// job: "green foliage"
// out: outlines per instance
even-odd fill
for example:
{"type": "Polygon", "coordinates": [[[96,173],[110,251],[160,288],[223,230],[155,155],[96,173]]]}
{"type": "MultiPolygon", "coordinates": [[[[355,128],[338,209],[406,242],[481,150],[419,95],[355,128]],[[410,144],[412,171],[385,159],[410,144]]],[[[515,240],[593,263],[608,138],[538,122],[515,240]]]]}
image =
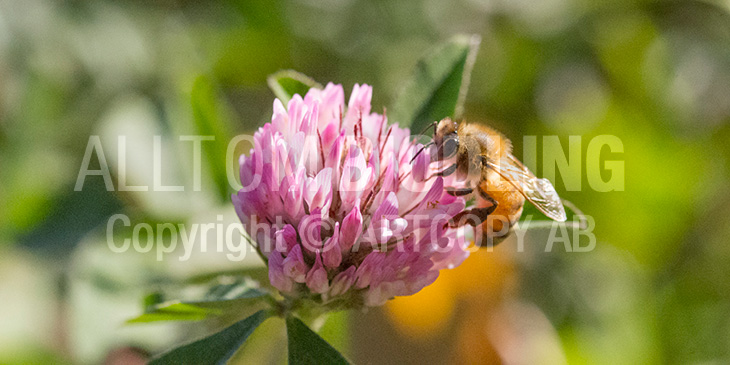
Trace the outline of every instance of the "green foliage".
{"type": "Polygon", "coordinates": [[[258,288],[258,284],[248,279],[243,279],[229,283],[216,285],[210,288],[204,297],[193,301],[178,301],[158,303],[159,294],[154,295],[155,302],[149,303],[151,296],[146,297],[146,312],[138,317],[128,320],[127,323],[141,323],[163,321],[195,321],[205,319],[209,316],[222,314],[224,308],[230,307],[233,301],[238,305],[251,305],[257,301],[265,299],[269,294],[258,288]]]}
{"type": "Polygon", "coordinates": [[[317,88],[321,90],[322,86],[311,78],[298,72],[291,70],[283,70],[273,74],[268,77],[267,81],[270,88],[277,98],[279,98],[285,106],[293,96],[293,95],[298,94],[303,97],[310,88],[317,88]]]}
{"type": "Polygon", "coordinates": [[[169,351],[152,360],[149,364],[223,364],[230,359],[256,328],[264,321],[271,316],[272,312],[261,310],[249,317],[236,323],[220,332],[214,334],[178,348],[169,351]]]}
{"type": "MultiPolygon", "coordinates": [[[[82,192],[71,192],[89,135],[103,134],[110,108],[129,97],[153,106],[150,131],[214,135],[215,142],[203,141],[203,191],[184,195],[215,193],[219,204],[230,207],[223,148],[236,126],[249,131],[271,117],[271,94],[261,85],[273,71],[295,67],[323,81],[331,80],[346,85],[366,82],[375,88],[373,108],[387,107],[389,119],[418,132],[424,124],[448,115],[459,117],[469,75],[463,43],[453,40],[428,52],[409,83],[401,83],[411,61],[444,34],[476,30],[483,35],[465,110],[470,121],[486,121],[512,139],[517,157],[523,155],[521,136],[558,135],[564,143],[569,134],[583,137],[581,191],[565,188],[566,172],[546,177],[543,157],[567,151],[538,149],[537,159],[529,166],[537,176],[551,178],[559,193],[596,219],[597,250],[586,254],[546,253],[537,238],[549,235],[549,228],[530,231],[525,247],[536,252],[520,255],[520,291],[505,299],[535,304],[561,336],[555,347],[572,363],[728,362],[727,332],[730,327],[727,233],[730,199],[726,181],[730,134],[727,103],[730,57],[727,32],[730,16],[722,2],[629,2],[591,4],[575,0],[536,6],[518,1],[497,12],[469,1],[445,5],[439,2],[388,2],[375,6],[363,0],[325,8],[272,1],[217,1],[203,10],[194,1],[128,8],[113,2],[57,2],[43,0],[32,2],[46,20],[33,25],[9,11],[2,28],[23,46],[1,47],[0,124],[0,245],[3,249],[4,292],[33,275],[51,280],[59,290],[46,290],[48,296],[10,294],[0,311],[7,314],[0,332],[2,363],[60,363],[67,357],[83,363],[100,363],[109,347],[111,331],[96,320],[126,309],[140,288],[170,274],[166,265],[154,264],[154,273],[139,281],[139,273],[104,246],[104,222],[115,211],[132,215],[133,225],[143,219],[171,219],[150,209],[146,201],[167,202],[166,192],[106,192],[99,176],[88,178],[82,192]],[[626,191],[599,193],[586,184],[585,167],[610,160],[626,161],[626,191]],[[84,312],[83,324],[71,323],[69,333],[36,330],[58,321],[75,321],[63,311],[51,316],[19,315],[18,309],[43,307],[61,303],[73,313],[84,312]],[[585,150],[590,138],[603,134],[621,137],[625,153],[603,153],[600,161],[586,161],[585,150]],[[113,263],[87,276],[90,260],[78,261],[79,255],[96,244],[113,263]],[[93,313],[79,303],[100,299],[77,289],[87,283],[115,305],[94,302],[93,313]],[[10,272],[19,255],[40,264],[27,271],[10,272]],[[193,132],[185,122],[191,102],[196,117],[193,132]],[[209,75],[196,81],[191,99],[186,81],[198,74],[209,75]],[[386,102],[403,85],[396,107],[386,102]],[[228,106],[235,109],[238,119],[227,119],[228,106]],[[19,330],[13,319],[35,331],[19,330]],[[79,341],[57,341],[60,335],[79,341]],[[60,342],[63,348],[45,348],[60,342]]],[[[207,300],[165,294],[146,303],[147,317],[185,319],[215,315],[211,323],[262,306],[261,299],[207,300]]],[[[269,76],[276,95],[285,100],[318,84],[292,71],[269,76]]],[[[357,361],[364,342],[354,340],[352,350],[330,339],[345,338],[346,327],[319,330],[320,335],[357,361]]],[[[411,361],[424,361],[398,334],[378,331],[411,361]]],[[[200,203],[201,209],[178,209],[180,223],[207,219],[203,210],[215,209],[200,203]]],[[[454,316],[452,329],[462,335],[465,315],[471,324],[484,319],[462,311],[454,316]]],[[[264,333],[269,347],[255,347],[251,337],[245,350],[260,353],[285,346],[264,333]]],[[[553,224],[528,203],[522,216],[533,212],[533,228],[553,224]]],[[[183,182],[166,176],[186,173],[166,164],[164,182],[177,185],[183,182]]],[[[133,342],[154,350],[165,343],[135,336],[133,342]]],[[[439,351],[452,357],[461,350],[440,343],[439,351]]],[[[131,331],[155,331],[167,325],[137,326],[131,331]]],[[[145,165],[134,157],[126,163],[130,171],[145,165]]],[[[198,284],[214,274],[197,272],[198,284]]],[[[266,321],[265,326],[277,327],[279,321],[266,321]]],[[[503,243],[497,250],[515,249],[503,243]]]]}
{"type": "Polygon", "coordinates": [[[288,339],[289,365],[329,364],[348,364],[349,362],[334,348],[297,318],[290,316],[286,318],[287,333],[288,339]]]}
{"type": "MultiPolygon", "coordinates": [[[[273,305],[273,299],[265,292],[251,286],[250,280],[236,283],[217,285],[210,289],[203,299],[192,302],[178,302],[154,305],[144,314],[127,322],[130,323],[140,323],[162,321],[181,321],[202,320],[211,315],[221,315],[224,311],[219,306],[227,302],[238,301],[236,307],[251,305],[253,300],[268,298],[275,309],[262,310],[222,331],[191,343],[174,349],[153,360],[152,364],[184,363],[199,364],[216,364],[223,363],[231,358],[236,351],[262,322],[277,311],[283,310],[286,314],[286,323],[289,348],[289,364],[345,364],[349,363],[337,350],[300,320],[288,313],[284,301],[273,305]]],[[[160,298],[159,294],[148,296],[147,300],[153,302],[160,298]]]]}
{"type": "Polygon", "coordinates": [[[202,150],[207,160],[206,164],[209,168],[221,201],[229,201],[229,186],[225,164],[228,144],[232,137],[227,120],[229,114],[223,107],[211,82],[201,75],[194,83],[191,95],[191,101],[196,133],[202,136],[214,136],[214,141],[204,142],[202,150]]]}
{"type": "Polygon", "coordinates": [[[128,320],[127,323],[142,323],[162,321],[195,321],[204,319],[210,315],[220,313],[220,311],[215,309],[199,307],[193,304],[174,302],[175,303],[163,304],[155,307],[150,311],[141,315],[141,316],[128,320]]]}
{"type": "Polygon", "coordinates": [[[470,76],[480,41],[479,36],[458,35],[429,52],[418,63],[414,73],[395,103],[391,119],[403,127],[410,126],[413,131],[419,131],[430,123],[446,117],[459,118],[463,110],[463,105],[467,92],[470,76]]]}
{"type": "Polygon", "coordinates": [[[247,278],[241,278],[243,279],[236,280],[230,283],[221,284],[211,287],[205,297],[205,301],[209,302],[212,301],[217,301],[243,299],[253,299],[260,298],[268,294],[268,293],[259,288],[257,283],[247,278]]]}
{"type": "Polygon", "coordinates": [[[349,336],[343,335],[350,333],[351,328],[350,323],[351,312],[342,310],[344,311],[331,312],[328,314],[325,322],[317,331],[320,336],[327,342],[337,349],[346,354],[350,353],[351,348],[350,345],[349,336]]]}

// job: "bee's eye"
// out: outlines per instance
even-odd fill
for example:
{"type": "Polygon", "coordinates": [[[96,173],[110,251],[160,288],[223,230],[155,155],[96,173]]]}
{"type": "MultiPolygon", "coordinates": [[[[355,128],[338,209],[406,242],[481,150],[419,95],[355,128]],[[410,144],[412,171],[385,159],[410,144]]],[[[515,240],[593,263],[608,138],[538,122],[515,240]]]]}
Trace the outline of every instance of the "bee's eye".
{"type": "Polygon", "coordinates": [[[455,138],[448,138],[443,141],[440,153],[442,159],[447,159],[452,157],[456,154],[458,147],[458,140],[455,138]]]}

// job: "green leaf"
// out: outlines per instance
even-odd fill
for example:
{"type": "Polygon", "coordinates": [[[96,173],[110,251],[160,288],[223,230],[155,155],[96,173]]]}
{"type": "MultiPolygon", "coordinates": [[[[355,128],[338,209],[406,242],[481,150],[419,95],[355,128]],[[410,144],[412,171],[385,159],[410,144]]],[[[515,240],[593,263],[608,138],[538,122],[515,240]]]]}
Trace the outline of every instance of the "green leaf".
{"type": "Polygon", "coordinates": [[[218,284],[210,288],[208,292],[205,296],[204,300],[197,302],[207,302],[231,300],[242,299],[250,299],[262,297],[269,294],[268,293],[258,288],[258,283],[247,278],[243,278],[229,283],[218,284]]]}
{"type": "Polygon", "coordinates": [[[288,341],[289,363],[291,365],[306,364],[350,364],[339,352],[301,321],[297,318],[289,316],[286,321],[288,341]]]}
{"type": "Polygon", "coordinates": [[[226,169],[226,157],[228,144],[233,135],[230,129],[229,117],[230,113],[219,100],[212,83],[203,76],[199,76],[194,83],[191,95],[191,101],[196,133],[202,136],[214,136],[214,141],[202,141],[202,150],[207,160],[207,164],[209,168],[221,201],[228,202],[230,198],[229,191],[229,186],[226,169]]]}
{"type": "Polygon", "coordinates": [[[470,76],[481,38],[477,35],[457,35],[429,52],[426,57],[422,58],[418,63],[415,71],[395,103],[390,117],[402,127],[410,127],[412,131],[419,131],[429,124],[447,117],[459,118],[463,112],[463,104],[467,93],[470,76]]]}
{"type": "Polygon", "coordinates": [[[253,331],[273,313],[265,310],[261,310],[247,318],[234,324],[219,332],[183,346],[176,348],[153,359],[149,364],[225,364],[243,344],[253,331]]]}
{"type": "Polygon", "coordinates": [[[350,333],[350,320],[351,312],[344,309],[343,311],[329,312],[324,323],[317,332],[322,338],[334,347],[347,354],[350,348],[350,341],[349,336],[343,336],[343,334],[350,333]]]}
{"type": "Polygon", "coordinates": [[[144,323],[162,321],[195,321],[205,319],[208,315],[221,313],[218,310],[210,308],[204,308],[192,304],[177,302],[165,304],[155,307],[152,311],[145,313],[138,317],[128,320],[127,323],[144,323]]]}
{"type": "Polygon", "coordinates": [[[164,297],[163,293],[159,292],[153,292],[148,294],[143,298],[144,308],[150,308],[158,305],[164,302],[164,297]]]}
{"type": "Polygon", "coordinates": [[[298,94],[303,97],[310,88],[322,89],[322,85],[318,83],[308,76],[292,70],[283,70],[273,74],[268,77],[267,81],[270,88],[277,98],[286,106],[290,99],[296,94],[298,94]]]}
{"type": "Polygon", "coordinates": [[[135,318],[128,320],[127,323],[144,323],[160,321],[195,321],[204,319],[211,315],[218,315],[223,313],[219,308],[228,307],[235,301],[241,301],[250,304],[254,300],[263,299],[269,294],[258,288],[256,282],[247,278],[243,278],[229,283],[219,284],[211,287],[201,299],[184,301],[160,302],[162,295],[157,293],[145,297],[145,313],[135,318]]]}

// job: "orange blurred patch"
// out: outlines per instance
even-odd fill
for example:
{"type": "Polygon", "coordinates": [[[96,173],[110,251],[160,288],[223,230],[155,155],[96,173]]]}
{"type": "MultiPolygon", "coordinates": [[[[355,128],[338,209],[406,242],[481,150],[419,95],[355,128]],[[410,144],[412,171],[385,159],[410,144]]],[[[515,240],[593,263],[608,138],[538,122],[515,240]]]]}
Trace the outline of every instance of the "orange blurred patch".
{"type": "Polygon", "coordinates": [[[389,301],[386,305],[385,309],[398,331],[407,337],[418,340],[425,340],[435,337],[445,328],[452,317],[456,301],[452,289],[453,285],[444,273],[451,270],[442,270],[436,282],[412,296],[399,297],[389,301]]]}
{"type": "Polygon", "coordinates": [[[508,239],[490,252],[486,249],[480,249],[469,256],[462,265],[455,269],[442,271],[441,273],[451,278],[453,289],[457,295],[465,299],[469,298],[480,300],[492,299],[501,296],[503,292],[513,286],[515,270],[510,247],[513,239],[508,239]]]}
{"type": "MultiPolygon", "coordinates": [[[[399,297],[387,303],[385,309],[398,331],[407,337],[418,340],[426,340],[438,336],[448,325],[454,316],[454,310],[459,302],[477,303],[484,308],[490,308],[494,302],[499,301],[506,289],[511,288],[513,281],[514,267],[509,250],[499,246],[489,253],[485,248],[471,254],[463,264],[457,268],[449,270],[442,270],[437,281],[413,296],[399,297]]],[[[508,239],[503,245],[511,244],[508,239]]]]}

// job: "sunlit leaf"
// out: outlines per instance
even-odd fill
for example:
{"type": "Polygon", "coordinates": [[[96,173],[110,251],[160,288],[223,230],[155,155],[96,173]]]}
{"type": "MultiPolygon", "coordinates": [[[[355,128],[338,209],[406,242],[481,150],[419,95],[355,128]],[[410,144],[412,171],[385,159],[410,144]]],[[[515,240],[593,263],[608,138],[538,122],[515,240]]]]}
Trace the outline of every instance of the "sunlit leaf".
{"type": "Polygon", "coordinates": [[[459,34],[443,44],[439,45],[418,62],[415,72],[396,101],[390,118],[402,126],[410,126],[412,130],[417,132],[430,123],[446,117],[459,118],[463,110],[463,103],[465,99],[468,87],[470,75],[480,42],[480,37],[476,35],[468,36],[459,34]]]}
{"type": "Polygon", "coordinates": [[[284,105],[286,105],[293,95],[298,94],[303,97],[310,88],[317,88],[321,90],[322,86],[311,78],[298,72],[291,70],[282,70],[269,76],[267,81],[270,88],[277,98],[281,100],[284,105]]]}
{"type": "Polygon", "coordinates": [[[267,295],[266,292],[258,288],[258,283],[247,278],[243,278],[242,280],[237,280],[230,283],[225,283],[216,285],[211,288],[206,295],[204,301],[210,302],[215,301],[258,298],[267,295]]]}
{"type": "Polygon", "coordinates": [[[210,308],[203,308],[192,304],[177,302],[176,303],[166,304],[157,307],[153,310],[140,316],[127,321],[127,323],[143,323],[161,321],[193,321],[205,319],[208,315],[221,313],[218,310],[210,308]]]}
{"type": "Polygon", "coordinates": [[[227,121],[227,114],[219,101],[215,90],[209,80],[201,76],[194,83],[191,95],[191,100],[196,132],[202,136],[214,136],[214,141],[203,141],[202,150],[206,157],[208,166],[221,201],[230,201],[229,186],[226,170],[226,157],[228,144],[233,135],[227,121]]]}
{"type": "Polygon", "coordinates": [[[329,313],[323,325],[319,328],[318,333],[322,338],[334,347],[347,354],[350,348],[350,340],[349,336],[343,336],[342,333],[349,333],[350,329],[350,319],[351,311],[339,311],[329,313]]]}
{"type": "Polygon", "coordinates": [[[250,305],[268,295],[268,293],[258,288],[257,283],[245,277],[243,280],[237,280],[230,283],[219,284],[211,287],[203,297],[195,300],[160,302],[162,296],[159,292],[145,297],[145,313],[135,318],[128,320],[127,323],[143,323],[161,321],[195,321],[204,319],[209,316],[222,314],[222,308],[228,307],[235,301],[241,305],[250,305]]]}
{"type": "Polygon", "coordinates": [[[162,354],[151,361],[150,364],[225,364],[235,353],[257,327],[271,315],[270,311],[261,310],[251,316],[228,327],[222,331],[162,354]]]}
{"type": "Polygon", "coordinates": [[[291,316],[286,319],[288,341],[289,361],[289,365],[302,364],[348,364],[349,362],[334,348],[300,320],[291,316]]]}

